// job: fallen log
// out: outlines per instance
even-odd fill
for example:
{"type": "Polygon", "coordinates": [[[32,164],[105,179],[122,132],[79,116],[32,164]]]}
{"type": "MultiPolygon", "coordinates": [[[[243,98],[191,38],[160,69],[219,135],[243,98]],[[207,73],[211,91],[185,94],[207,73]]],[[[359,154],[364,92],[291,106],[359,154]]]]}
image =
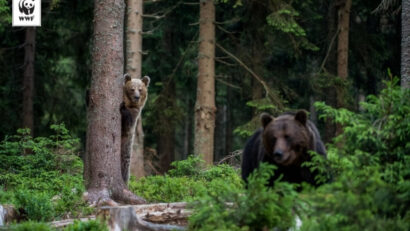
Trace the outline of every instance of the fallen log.
{"type": "Polygon", "coordinates": [[[166,203],[152,204],[128,206],[104,207],[100,208],[97,217],[107,221],[110,230],[149,231],[186,230],[187,220],[192,211],[186,209],[186,203],[182,202],[177,203],[166,203]]]}
{"type": "Polygon", "coordinates": [[[57,221],[55,221],[48,223],[51,226],[55,228],[63,228],[69,225],[74,223],[74,221],[78,221],[78,220],[82,222],[91,221],[89,220],[94,220],[96,219],[95,216],[88,216],[90,217],[74,219],[69,219],[57,221]]]}

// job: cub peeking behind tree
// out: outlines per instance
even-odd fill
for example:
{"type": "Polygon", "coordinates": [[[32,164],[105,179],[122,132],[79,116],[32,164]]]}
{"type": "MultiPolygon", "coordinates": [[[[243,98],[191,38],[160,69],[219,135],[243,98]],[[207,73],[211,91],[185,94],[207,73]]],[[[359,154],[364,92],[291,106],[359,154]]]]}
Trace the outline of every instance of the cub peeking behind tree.
{"type": "Polygon", "coordinates": [[[121,169],[123,180],[127,185],[129,178],[129,168],[130,160],[137,122],[148,96],[148,92],[147,90],[151,79],[147,76],[145,76],[141,79],[133,78],[129,75],[125,73],[124,78],[125,80],[123,90],[123,101],[120,106],[121,118],[122,122],[121,123],[122,128],[121,133],[121,169]]]}

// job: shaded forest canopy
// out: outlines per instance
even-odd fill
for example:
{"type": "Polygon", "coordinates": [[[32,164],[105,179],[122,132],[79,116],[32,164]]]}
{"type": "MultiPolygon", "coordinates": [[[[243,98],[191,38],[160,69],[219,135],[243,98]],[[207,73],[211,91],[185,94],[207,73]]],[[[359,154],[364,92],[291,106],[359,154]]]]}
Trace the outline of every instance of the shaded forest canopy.
{"type": "MultiPolygon", "coordinates": [[[[349,77],[345,83],[336,78],[335,43],[331,44],[335,33],[337,15],[331,11],[336,1],[265,1],[238,1],[220,1],[216,6],[216,62],[216,100],[217,114],[215,134],[215,160],[219,160],[234,150],[240,149],[246,137],[237,135],[244,129],[253,130],[243,126],[261,111],[270,111],[275,114],[284,110],[300,108],[310,109],[312,97],[317,101],[325,101],[335,106],[334,87],[346,87],[345,100],[351,109],[358,109],[358,101],[363,95],[378,93],[381,88],[381,80],[386,79],[388,67],[394,76],[400,73],[400,16],[389,11],[373,12],[379,5],[379,1],[353,1],[350,18],[349,77]],[[274,96],[278,107],[266,106],[264,88],[256,79],[228,54],[224,50],[229,52],[240,60],[266,83],[274,96]]],[[[144,111],[145,146],[156,149],[159,135],[168,130],[174,144],[168,148],[174,149],[172,159],[183,159],[193,151],[193,116],[196,91],[198,20],[198,4],[186,4],[181,1],[165,1],[157,2],[146,1],[144,5],[143,46],[143,73],[152,77],[149,101],[144,111]]],[[[34,135],[47,135],[51,124],[63,122],[78,137],[84,140],[86,127],[85,92],[89,84],[91,69],[90,53],[91,49],[93,2],[61,1],[43,2],[42,28],[37,28],[35,63],[34,95],[33,99],[34,135]]],[[[1,120],[0,137],[11,134],[22,125],[22,73],[24,65],[24,30],[11,27],[9,23],[2,23],[0,28],[1,38],[1,85],[0,94],[1,120]]],[[[9,10],[3,10],[1,21],[8,22],[9,10]]],[[[7,1],[0,1],[2,10],[9,6],[7,1]]],[[[332,135],[326,135],[325,139],[329,142],[332,135]]]]}

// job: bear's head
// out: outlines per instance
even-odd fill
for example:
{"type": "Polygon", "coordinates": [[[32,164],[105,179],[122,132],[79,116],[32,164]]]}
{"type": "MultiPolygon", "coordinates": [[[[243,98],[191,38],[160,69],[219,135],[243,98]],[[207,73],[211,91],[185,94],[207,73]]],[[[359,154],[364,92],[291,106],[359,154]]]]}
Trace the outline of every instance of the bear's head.
{"type": "Polygon", "coordinates": [[[311,140],[312,139],[307,125],[307,115],[305,111],[299,111],[295,114],[285,114],[275,118],[265,112],[261,116],[261,120],[263,127],[262,139],[264,148],[269,159],[274,161],[279,166],[299,166],[305,158],[308,150],[312,149],[311,140]]]}
{"type": "Polygon", "coordinates": [[[136,108],[141,109],[144,105],[146,101],[147,97],[147,89],[149,85],[151,79],[147,76],[145,76],[141,79],[133,78],[132,79],[130,75],[126,74],[125,76],[124,89],[123,88],[124,100],[125,106],[129,108],[136,108]]]}

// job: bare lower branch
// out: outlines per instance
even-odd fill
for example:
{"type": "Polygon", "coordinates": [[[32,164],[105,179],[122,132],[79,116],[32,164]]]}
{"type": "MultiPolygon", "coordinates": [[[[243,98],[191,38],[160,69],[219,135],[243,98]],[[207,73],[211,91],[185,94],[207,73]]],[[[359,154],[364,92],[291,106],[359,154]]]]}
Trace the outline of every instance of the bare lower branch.
{"type": "Polygon", "coordinates": [[[236,64],[227,62],[222,59],[223,58],[215,57],[215,61],[216,61],[225,65],[230,66],[236,66],[236,64]]]}
{"type": "Polygon", "coordinates": [[[340,31],[340,27],[339,26],[336,32],[332,38],[328,48],[327,51],[327,52],[318,72],[321,72],[323,70],[329,56],[334,43],[340,31]]]}
{"type": "Polygon", "coordinates": [[[146,18],[150,18],[158,20],[163,18],[167,15],[155,15],[147,14],[143,14],[142,17],[146,18]]]}
{"type": "Polygon", "coordinates": [[[219,78],[217,78],[215,79],[225,85],[229,86],[229,87],[241,90],[243,88],[240,87],[227,82],[219,78]]]}
{"type": "MultiPolygon", "coordinates": [[[[237,57],[228,51],[220,45],[217,42],[216,45],[219,49],[225,53],[233,59],[249,73],[250,73],[252,77],[253,77],[264,87],[265,91],[268,96],[272,93],[271,92],[268,86],[264,80],[259,76],[243,62],[237,57]]],[[[277,103],[280,103],[276,101],[274,101],[277,103]]]]}

